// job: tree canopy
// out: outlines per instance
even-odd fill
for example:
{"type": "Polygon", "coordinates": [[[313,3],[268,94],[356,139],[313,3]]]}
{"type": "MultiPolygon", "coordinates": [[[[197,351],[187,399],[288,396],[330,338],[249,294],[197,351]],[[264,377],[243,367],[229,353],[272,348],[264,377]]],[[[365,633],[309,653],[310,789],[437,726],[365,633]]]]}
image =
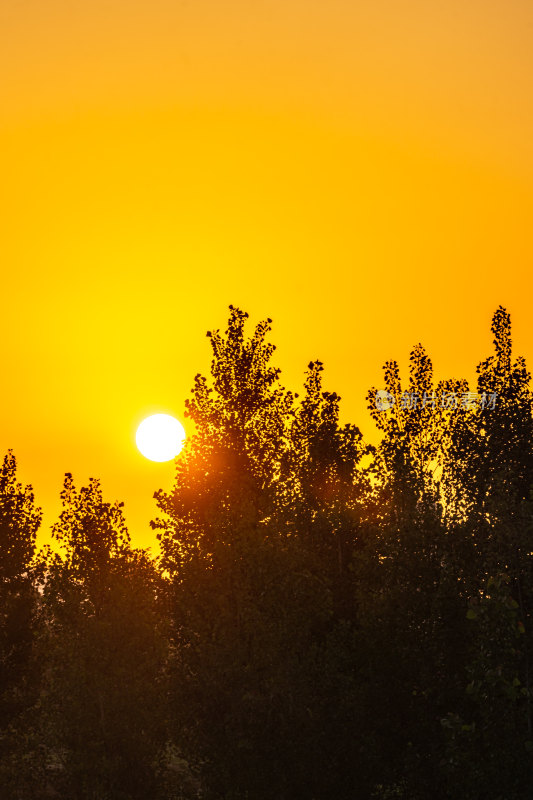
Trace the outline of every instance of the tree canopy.
{"type": "Polygon", "coordinates": [[[65,476],[60,517],[52,528],[58,551],[34,549],[41,516],[31,489],[17,484],[15,457],[7,453],[0,475],[0,795],[10,800],[123,800],[197,798],[209,800],[389,800],[448,800],[527,800],[533,781],[532,681],[533,429],[531,378],[523,358],[513,355],[510,314],[499,306],[492,319],[493,352],[478,364],[476,389],[454,376],[435,383],[431,359],[420,342],[411,350],[407,383],[402,380],[397,360],[385,362],[383,387],[371,387],[366,400],[381,440],[371,447],[357,425],[341,423],[341,397],[324,387],[324,363],[311,360],[298,394],[282,386],[268,319],[248,331],[248,314],[231,305],[227,329],[208,332],[213,357],[209,376],[197,375],[185,410],[195,430],[176,461],[173,487],[155,491],[158,556],[132,546],[121,503],[106,501],[97,478],[78,490],[70,473],[65,476]]]}

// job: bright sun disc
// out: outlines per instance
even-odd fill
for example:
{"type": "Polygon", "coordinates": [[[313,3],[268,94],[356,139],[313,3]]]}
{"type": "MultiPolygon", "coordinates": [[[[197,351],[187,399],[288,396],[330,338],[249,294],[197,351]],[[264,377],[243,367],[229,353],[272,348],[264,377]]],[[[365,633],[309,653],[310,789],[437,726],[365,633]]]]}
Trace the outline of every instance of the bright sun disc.
{"type": "Polygon", "coordinates": [[[167,414],[155,414],[145,419],[139,426],[136,433],[136,443],[139,450],[146,458],[158,462],[164,462],[173,459],[182,449],[186,435],[183,427],[177,419],[167,414]]]}

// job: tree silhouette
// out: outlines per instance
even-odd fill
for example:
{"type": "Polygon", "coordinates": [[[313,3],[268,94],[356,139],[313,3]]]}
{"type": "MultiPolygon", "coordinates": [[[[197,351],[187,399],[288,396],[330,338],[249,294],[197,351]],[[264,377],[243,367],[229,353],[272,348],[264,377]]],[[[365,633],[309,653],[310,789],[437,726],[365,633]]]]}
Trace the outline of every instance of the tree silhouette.
{"type": "Polygon", "coordinates": [[[33,706],[38,701],[39,679],[33,657],[33,631],[37,602],[34,580],[33,560],[37,532],[41,522],[41,510],[35,506],[35,500],[31,485],[23,488],[16,478],[16,459],[10,450],[4,458],[0,471],[0,723],[0,783],[10,784],[23,756],[25,724],[33,706]]]}
{"type": "Polygon", "coordinates": [[[42,702],[42,725],[48,738],[49,760],[57,767],[53,788],[67,796],[83,800],[95,797],[132,798],[157,797],[157,762],[166,744],[163,668],[165,651],[160,629],[157,597],[161,595],[159,578],[146,552],[132,549],[120,505],[104,502],[99,482],[93,478],[87,487],[76,490],[71,474],[66,474],[62,496],[63,512],[52,530],[64,553],[49,554],[43,599],[41,655],[45,665],[45,686],[42,702]]]}
{"type": "Polygon", "coordinates": [[[0,471],[0,794],[10,800],[178,800],[330,800],[428,800],[529,800],[533,778],[532,654],[533,430],[531,379],[524,360],[513,356],[509,313],[500,306],[491,321],[495,352],[478,365],[477,393],[457,377],[434,383],[432,361],[420,343],[411,350],[408,382],[403,385],[396,360],[384,365],[384,389],[371,388],[366,401],[382,439],[371,448],[355,425],[341,424],[340,396],[323,388],[324,364],[309,362],[300,395],[285,389],[273,361],[270,318],[246,333],[248,314],[232,306],[226,330],[208,333],[213,354],[209,377],[197,375],[185,410],[195,429],[177,460],[173,489],[154,493],[161,517],[151,522],[160,543],[160,556],[132,547],[121,504],[105,502],[98,479],[78,490],[67,472],[62,494],[63,510],[52,530],[60,553],[45,549],[35,556],[35,538],[41,517],[30,488],[17,484],[15,458],[9,452],[0,471]]]}

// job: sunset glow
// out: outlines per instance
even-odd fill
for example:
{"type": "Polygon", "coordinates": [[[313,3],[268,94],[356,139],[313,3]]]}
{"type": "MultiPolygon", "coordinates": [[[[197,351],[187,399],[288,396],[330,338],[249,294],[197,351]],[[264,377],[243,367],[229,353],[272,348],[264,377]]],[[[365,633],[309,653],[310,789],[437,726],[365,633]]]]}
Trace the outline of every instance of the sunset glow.
{"type": "Polygon", "coordinates": [[[533,233],[533,0],[0,0],[0,268],[1,272],[0,511],[0,800],[516,800],[533,798],[533,233]]]}
{"type": "Polygon", "coordinates": [[[372,439],[376,432],[366,409],[365,390],[380,379],[382,362],[392,357],[404,358],[422,335],[439,374],[472,377],[472,363],[491,345],[486,326],[499,302],[513,313],[516,348],[532,360],[533,338],[529,324],[533,209],[533,61],[531,57],[532,4],[523,0],[424,2],[306,2],[295,0],[168,3],[50,1],[46,3],[3,3],[0,12],[0,136],[4,351],[3,368],[11,387],[2,397],[0,439],[15,450],[23,477],[32,482],[45,511],[44,532],[57,516],[63,472],[70,469],[81,480],[98,473],[111,496],[123,498],[135,541],[154,542],[148,524],[153,514],[153,465],[135,457],[130,437],[154,400],[180,414],[196,373],[210,368],[204,332],[225,324],[230,302],[246,309],[255,320],[271,317],[283,382],[298,392],[308,360],[323,359],[326,385],[342,394],[342,413],[372,439]]]}

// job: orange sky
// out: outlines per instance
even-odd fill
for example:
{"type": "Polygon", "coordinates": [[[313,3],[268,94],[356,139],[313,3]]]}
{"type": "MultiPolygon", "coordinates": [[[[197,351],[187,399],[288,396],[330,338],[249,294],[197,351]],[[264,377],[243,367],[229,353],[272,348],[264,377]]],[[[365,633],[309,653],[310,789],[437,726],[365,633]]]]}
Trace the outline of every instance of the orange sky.
{"type": "Polygon", "coordinates": [[[72,471],[78,485],[100,476],[106,498],[124,500],[134,544],[152,544],[148,522],[156,513],[153,490],[172,485],[173,466],[148,462],[134,448],[135,427],[148,412],[163,411],[180,416],[196,372],[209,370],[210,352],[205,330],[225,326],[230,302],[248,310],[254,322],[270,315],[285,385],[298,391],[309,359],[324,360],[326,387],[342,395],[344,417],[373,436],[364,398],[368,386],[381,383],[381,365],[387,358],[398,357],[405,373],[410,346],[422,340],[441,376],[473,377],[473,366],[491,352],[490,318],[500,302],[512,313],[515,348],[533,364],[531,317],[533,130],[533,5],[527,0],[327,0],[186,1],[126,0],[4,0],[0,5],[0,188],[3,379],[0,424],[0,449],[15,448],[21,479],[32,482],[45,511],[44,530],[55,520],[64,471],[72,471]]]}

